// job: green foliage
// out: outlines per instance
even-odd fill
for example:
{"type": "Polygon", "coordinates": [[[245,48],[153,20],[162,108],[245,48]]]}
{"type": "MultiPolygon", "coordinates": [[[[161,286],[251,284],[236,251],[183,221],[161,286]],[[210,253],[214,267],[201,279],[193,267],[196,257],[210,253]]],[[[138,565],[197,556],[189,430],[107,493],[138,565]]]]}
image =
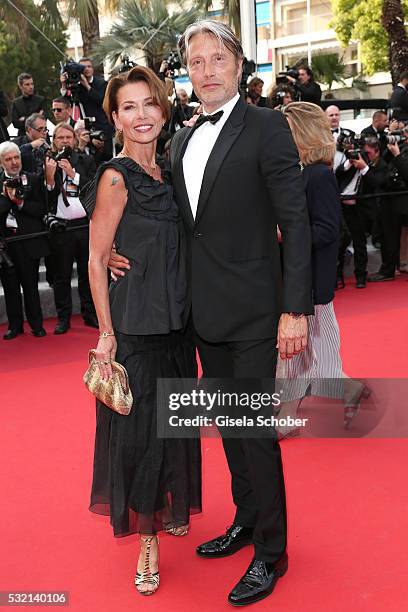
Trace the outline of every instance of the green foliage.
{"type": "MultiPolygon", "coordinates": [[[[383,0],[332,0],[333,18],[331,25],[335,30],[338,38],[343,45],[347,46],[351,40],[359,40],[361,45],[362,62],[364,66],[364,72],[369,75],[377,71],[389,70],[388,37],[381,23],[381,19],[383,0]]],[[[405,14],[408,18],[408,0],[402,0],[405,14]]]]}
{"type": "Polygon", "coordinates": [[[337,54],[325,54],[324,53],[313,55],[311,67],[316,81],[328,85],[329,90],[330,90],[334,82],[344,84],[344,79],[346,75],[346,66],[338,56],[337,54]]]}
{"type": "MultiPolygon", "coordinates": [[[[0,24],[0,63],[1,87],[8,97],[12,99],[20,94],[17,85],[17,76],[22,72],[32,73],[35,83],[36,91],[41,95],[45,95],[48,99],[58,94],[59,86],[59,61],[63,58],[40,33],[35,30],[31,25],[27,26],[27,37],[24,41],[6,24],[4,20],[0,24]]],[[[33,0],[25,0],[19,4],[24,9],[24,13],[47,35],[58,48],[64,51],[66,47],[66,37],[61,19],[54,20],[51,16],[49,2],[38,5],[34,4],[33,0]]]]}
{"type": "Polygon", "coordinates": [[[95,61],[101,61],[108,59],[113,63],[117,62],[122,54],[126,53],[138,63],[145,53],[149,67],[158,72],[161,62],[170,51],[175,49],[179,37],[190,23],[194,22],[200,15],[199,11],[194,7],[184,8],[183,3],[179,2],[178,9],[173,12],[169,13],[167,4],[165,0],[152,0],[148,3],[138,0],[122,0],[118,14],[119,19],[113,25],[107,36],[100,40],[92,55],[95,61]]]}

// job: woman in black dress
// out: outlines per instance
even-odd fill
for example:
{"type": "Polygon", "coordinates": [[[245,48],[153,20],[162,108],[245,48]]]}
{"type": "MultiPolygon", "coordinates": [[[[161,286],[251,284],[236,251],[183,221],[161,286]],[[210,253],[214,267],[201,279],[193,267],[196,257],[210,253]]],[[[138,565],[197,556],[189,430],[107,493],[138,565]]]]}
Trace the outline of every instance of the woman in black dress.
{"type": "Polygon", "coordinates": [[[111,361],[115,359],[124,365],[128,373],[134,402],[131,414],[121,416],[98,403],[93,480],[90,510],[109,515],[115,537],[137,532],[141,534],[141,547],[135,582],[138,591],[146,595],[154,593],[159,585],[157,531],[163,529],[174,535],[187,534],[190,514],[201,511],[201,457],[199,440],[157,439],[156,382],[158,378],[196,378],[195,346],[181,324],[186,301],[185,246],[182,226],[173,197],[169,171],[156,160],[156,142],[169,113],[168,101],[160,80],[149,69],[137,66],[129,72],[115,77],[109,82],[103,107],[124,141],[121,155],[100,166],[95,179],[84,194],[83,204],[91,209],[89,278],[99,323],[100,334],[96,354],[102,376],[106,378],[111,375],[111,361]],[[131,270],[108,289],[107,265],[113,241],[118,251],[130,258],[131,270]]]}

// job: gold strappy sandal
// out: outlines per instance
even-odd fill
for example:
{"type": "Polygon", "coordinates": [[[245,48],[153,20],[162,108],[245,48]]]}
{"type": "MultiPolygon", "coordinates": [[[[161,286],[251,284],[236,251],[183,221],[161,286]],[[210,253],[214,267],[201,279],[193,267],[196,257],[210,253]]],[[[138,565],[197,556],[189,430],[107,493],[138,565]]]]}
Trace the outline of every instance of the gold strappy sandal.
{"type": "Polygon", "coordinates": [[[178,526],[166,527],[165,529],[166,533],[167,533],[174,536],[178,536],[178,537],[187,535],[189,530],[189,525],[181,525],[183,526],[178,526]]]}
{"type": "Polygon", "coordinates": [[[144,568],[142,572],[137,571],[134,581],[137,589],[139,593],[146,596],[154,594],[157,590],[159,586],[160,581],[159,572],[152,573],[150,569],[150,561],[151,543],[154,538],[157,538],[157,543],[158,545],[158,540],[157,536],[153,535],[151,536],[143,537],[141,536],[140,540],[146,543],[146,550],[144,564],[144,568]],[[143,585],[151,585],[153,588],[146,590],[142,590],[139,588],[143,585]]]}

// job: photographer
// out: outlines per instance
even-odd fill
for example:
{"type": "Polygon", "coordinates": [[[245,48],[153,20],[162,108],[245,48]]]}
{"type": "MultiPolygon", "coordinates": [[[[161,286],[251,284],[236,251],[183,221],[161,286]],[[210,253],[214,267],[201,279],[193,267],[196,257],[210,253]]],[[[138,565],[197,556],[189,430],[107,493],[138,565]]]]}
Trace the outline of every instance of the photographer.
{"type": "MultiPolygon", "coordinates": [[[[109,123],[103,108],[103,102],[107,84],[103,78],[94,75],[94,70],[92,62],[89,58],[83,58],[79,61],[79,65],[83,67],[82,72],[78,75],[80,80],[76,83],[70,83],[69,72],[64,72],[60,75],[61,87],[61,95],[66,96],[68,91],[74,102],[78,103],[82,106],[83,116],[91,117],[95,118],[94,128],[103,131],[106,138],[104,147],[107,153],[112,157],[112,140],[114,132],[112,127],[109,123]]],[[[65,67],[69,66],[69,62],[65,67]]]]}
{"type": "Polygon", "coordinates": [[[20,148],[23,170],[27,172],[42,173],[42,156],[37,157],[36,152],[40,149],[49,145],[48,131],[46,121],[41,113],[34,113],[27,118],[25,123],[26,129],[26,134],[27,142],[19,145],[20,148]]]}
{"type": "Polygon", "coordinates": [[[4,290],[9,329],[4,336],[4,340],[10,340],[23,333],[24,317],[21,296],[21,286],[24,294],[24,304],[26,316],[35,337],[42,337],[46,335],[43,325],[43,320],[38,287],[40,258],[49,254],[49,246],[46,237],[38,237],[7,243],[4,238],[19,236],[40,232],[44,230],[42,219],[45,213],[44,194],[41,179],[36,175],[22,173],[21,156],[17,144],[5,142],[0,145],[0,162],[2,169],[0,173],[0,234],[3,238],[3,247],[7,247],[3,254],[0,275],[4,290]]]}
{"type": "Polygon", "coordinates": [[[354,269],[356,280],[356,288],[366,288],[367,272],[367,252],[366,233],[371,234],[377,214],[377,198],[357,200],[355,195],[377,193],[385,187],[387,167],[381,157],[379,143],[364,144],[363,150],[354,148],[346,151],[347,160],[337,168],[336,175],[342,196],[342,207],[345,222],[351,235],[354,249],[354,269]]]}
{"type": "Polygon", "coordinates": [[[271,108],[280,110],[281,107],[283,107],[292,102],[295,101],[295,92],[292,86],[283,84],[278,84],[272,88],[268,96],[266,105],[271,108]]]}
{"type": "Polygon", "coordinates": [[[380,218],[382,229],[381,254],[382,262],[378,272],[369,276],[367,281],[376,282],[394,280],[395,272],[399,262],[401,228],[406,224],[408,217],[408,196],[404,194],[399,195],[399,191],[408,191],[408,148],[406,140],[408,136],[408,130],[406,126],[402,135],[391,135],[386,139],[395,141],[388,144],[384,159],[387,164],[387,180],[385,191],[395,191],[395,197],[384,197],[380,204],[380,218]]]}
{"type": "Polygon", "coordinates": [[[74,127],[75,134],[78,141],[78,152],[87,155],[93,156],[95,163],[97,169],[101,163],[105,161],[109,161],[111,158],[106,152],[104,146],[104,134],[99,131],[94,131],[91,126],[87,126],[87,118],[84,120],[78,120],[74,127]]]}
{"type": "Polygon", "coordinates": [[[14,100],[12,104],[12,122],[15,128],[18,129],[18,136],[24,136],[25,132],[25,122],[28,117],[34,113],[40,113],[46,120],[46,102],[45,98],[34,94],[34,82],[32,76],[27,73],[22,73],[17,78],[17,83],[22,95],[14,100]]]}
{"type": "Polygon", "coordinates": [[[69,330],[72,310],[71,279],[74,259],[77,263],[78,289],[81,305],[81,312],[85,325],[98,328],[96,316],[89,285],[88,274],[88,262],[89,252],[88,248],[89,234],[88,223],[85,211],[78,197],[80,189],[93,178],[96,172],[95,163],[92,156],[82,154],[75,150],[77,142],[73,128],[67,124],[60,123],[55,128],[52,147],[53,157],[47,156],[45,162],[45,172],[49,211],[48,224],[50,231],[51,254],[53,261],[53,288],[58,320],[54,334],[64,334],[69,330]]]}
{"type": "Polygon", "coordinates": [[[253,77],[248,85],[248,95],[252,101],[252,104],[261,107],[267,107],[267,98],[262,95],[263,88],[264,84],[263,80],[257,77],[253,77]]]}
{"type": "Polygon", "coordinates": [[[367,137],[372,136],[377,138],[379,141],[382,154],[386,149],[387,145],[385,135],[385,131],[388,126],[388,117],[386,111],[376,111],[372,117],[372,121],[371,125],[363,129],[360,136],[367,137]]]}
{"type": "Polygon", "coordinates": [[[290,83],[292,83],[296,91],[300,98],[300,100],[317,104],[320,102],[322,94],[320,86],[314,80],[312,70],[306,65],[300,65],[297,69],[297,78],[296,78],[287,73],[286,77],[290,83]]]}
{"type": "Polygon", "coordinates": [[[52,111],[54,118],[55,124],[62,123],[67,123],[73,127],[75,126],[75,122],[72,117],[72,106],[69,98],[65,97],[57,97],[52,102],[52,111]]]}

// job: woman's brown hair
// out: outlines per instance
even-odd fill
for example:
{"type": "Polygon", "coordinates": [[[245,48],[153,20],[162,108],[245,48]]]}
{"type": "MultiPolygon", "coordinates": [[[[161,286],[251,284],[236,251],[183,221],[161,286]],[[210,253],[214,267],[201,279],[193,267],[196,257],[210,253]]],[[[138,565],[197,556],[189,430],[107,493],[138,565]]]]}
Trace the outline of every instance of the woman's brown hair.
{"type": "Polygon", "coordinates": [[[283,110],[283,114],[287,117],[294,141],[298,149],[301,161],[305,166],[320,163],[332,165],[335,152],[335,145],[328,118],[322,109],[318,106],[312,103],[304,102],[291,102],[283,110]]]}
{"type": "MultiPolygon", "coordinates": [[[[103,108],[107,116],[110,123],[114,125],[112,113],[118,111],[118,102],[117,104],[118,93],[121,88],[130,83],[134,83],[142,81],[148,85],[153,101],[153,102],[159,106],[166,121],[170,118],[170,104],[165,90],[165,86],[152,70],[143,66],[136,66],[129,71],[113,77],[109,80],[105,94],[103,108]]],[[[119,141],[121,139],[119,134],[119,141]]]]}

